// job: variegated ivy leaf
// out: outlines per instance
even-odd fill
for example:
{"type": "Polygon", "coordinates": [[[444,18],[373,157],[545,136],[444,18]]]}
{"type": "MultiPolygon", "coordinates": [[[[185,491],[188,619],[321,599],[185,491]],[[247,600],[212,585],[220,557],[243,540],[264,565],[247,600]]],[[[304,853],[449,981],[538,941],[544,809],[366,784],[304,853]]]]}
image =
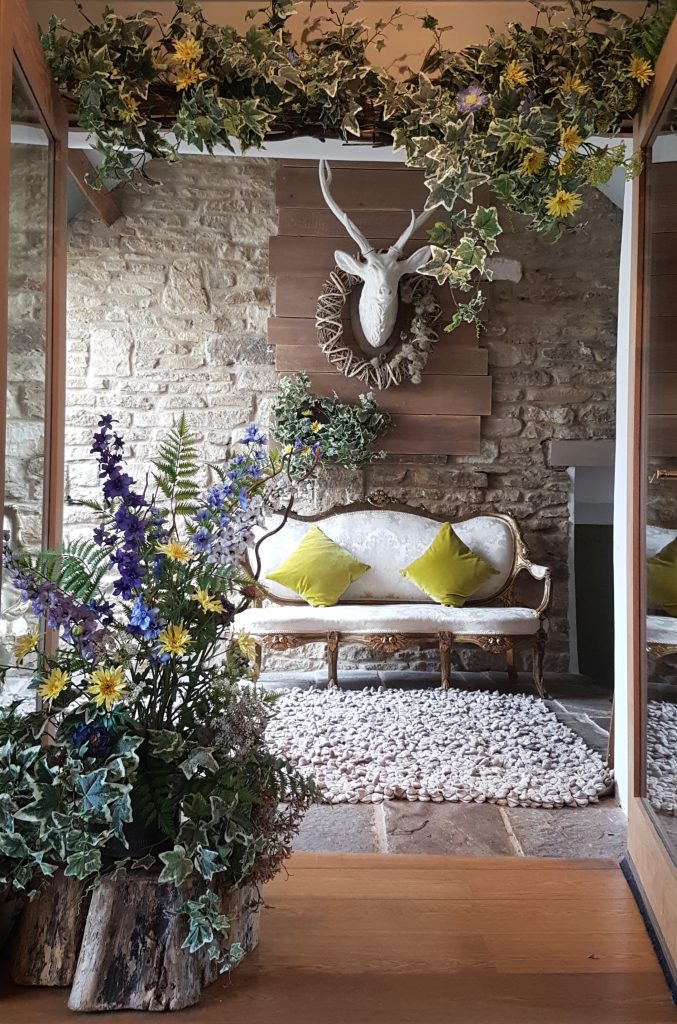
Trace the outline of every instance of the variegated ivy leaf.
{"type": "Polygon", "coordinates": [[[453,268],[448,259],[449,253],[447,249],[433,245],[431,245],[431,260],[419,272],[424,276],[429,276],[434,278],[440,285],[446,283],[450,276],[453,272],[453,268]]]}
{"type": "Polygon", "coordinates": [[[451,257],[464,267],[474,270],[483,271],[486,260],[486,253],[485,249],[476,244],[476,240],[471,236],[465,235],[455,248],[451,250],[451,257]]]}
{"type": "Polygon", "coordinates": [[[493,207],[486,208],[479,205],[473,215],[471,221],[472,225],[483,240],[495,238],[502,233],[503,228],[499,225],[497,208],[493,207]]]}
{"type": "Polygon", "coordinates": [[[193,862],[186,854],[185,847],[176,844],[172,850],[159,854],[159,858],[164,865],[159,877],[159,882],[171,882],[178,886],[193,872],[193,862]]]}
{"type": "Polygon", "coordinates": [[[93,874],[97,874],[101,868],[102,860],[100,851],[95,848],[87,847],[68,856],[64,872],[65,876],[74,877],[81,881],[93,874]]]}
{"type": "Polygon", "coordinates": [[[215,851],[198,847],[193,859],[195,867],[204,878],[209,881],[217,873],[225,870],[225,865],[220,863],[219,854],[215,851]]]}
{"type": "Polygon", "coordinates": [[[212,748],[196,748],[190,756],[178,765],[188,780],[192,778],[200,768],[204,768],[209,772],[214,772],[218,770],[219,765],[212,753],[212,748]]]}
{"type": "Polygon", "coordinates": [[[459,197],[459,181],[457,175],[453,173],[448,173],[443,178],[433,182],[426,183],[430,190],[430,194],[425,204],[425,209],[429,210],[441,205],[450,212],[453,210],[454,205],[459,197]]]}

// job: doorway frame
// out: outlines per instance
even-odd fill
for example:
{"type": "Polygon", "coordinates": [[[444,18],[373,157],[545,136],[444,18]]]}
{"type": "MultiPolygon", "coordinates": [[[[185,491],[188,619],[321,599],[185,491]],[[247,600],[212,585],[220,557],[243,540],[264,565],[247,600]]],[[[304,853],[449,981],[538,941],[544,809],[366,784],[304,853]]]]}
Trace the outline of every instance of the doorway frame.
{"type": "MultiPolygon", "coordinates": [[[[662,948],[669,974],[677,978],[677,866],[656,826],[643,793],[645,782],[644,738],[647,683],[646,634],[645,509],[647,485],[644,473],[646,434],[643,428],[646,405],[648,338],[645,313],[646,295],[644,276],[645,258],[646,170],[633,183],[632,203],[631,296],[629,410],[630,483],[626,504],[629,544],[627,554],[627,609],[630,628],[627,646],[628,674],[631,684],[628,688],[628,755],[630,792],[628,802],[628,860],[646,912],[662,948]]],[[[655,76],[635,120],[633,136],[635,153],[647,154],[677,81],[677,18],[672,25],[655,66],[655,76]]]]}
{"type": "Polygon", "coordinates": [[[9,260],[9,177],[11,153],[11,111],[13,74],[18,71],[35,104],[44,128],[51,140],[51,181],[50,254],[48,270],[47,323],[46,331],[43,520],[43,547],[52,549],[61,543],[63,524],[64,480],[66,350],[66,281],[68,116],[51,74],[38,37],[37,28],[23,0],[0,0],[0,371],[0,461],[3,471],[0,475],[0,508],[4,508],[4,468],[6,447],[7,360],[9,260]]]}

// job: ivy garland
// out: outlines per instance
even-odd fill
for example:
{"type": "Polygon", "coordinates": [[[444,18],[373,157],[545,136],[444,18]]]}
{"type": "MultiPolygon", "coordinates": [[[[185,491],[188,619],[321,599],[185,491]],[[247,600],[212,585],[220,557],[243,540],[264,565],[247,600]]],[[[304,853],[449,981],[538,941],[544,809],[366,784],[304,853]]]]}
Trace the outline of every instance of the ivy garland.
{"type": "Polygon", "coordinates": [[[604,184],[619,165],[630,178],[639,172],[638,158],[627,158],[623,144],[587,142],[591,137],[616,137],[636,111],[642,93],[654,74],[651,61],[670,22],[664,11],[673,0],[648,0],[646,13],[637,20],[588,0],[570,0],[564,5],[530,0],[540,13],[533,28],[510,23],[504,32],[491,31],[488,42],[456,52],[444,47],[446,29],[430,14],[420,20],[431,33],[431,45],[419,68],[398,79],[368,59],[369,48],[382,49],[387,28],[403,28],[399,9],[371,29],[355,15],[359,0],[349,0],[315,21],[298,42],[288,23],[297,6],[296,0],[270,0],[266,10],[250,12],[247,32],[209,23],[193,0],[176,0],[174,16],[166,23],[149,11],[123,18],[109,9],[94,23],[75,0],[86,23],[81,31],[70,30],[54,16],[41,38],[51,69],[81,128],[91,132],[103,157],[97,181],[143,169],[148,158],[174,160],[180,142],[211,152],[216,145],[249,150],[271,140],[301,136],[357,138],[403,151],[408,165],[423,169],[429,191],[428,208],[444,208],[447,216],[432,231],[433,260],[423,272],[465,295],[446,330],[453,330],[462,320],[478,324],[483,301],[478,282],[492,276],[486,260],[496,251],[500,228],[493,207],[470,213],[478,187],[487,185],[508,210],[527,215],[535,230],[557,234],[583,204],[583,186],[604,184]]]}

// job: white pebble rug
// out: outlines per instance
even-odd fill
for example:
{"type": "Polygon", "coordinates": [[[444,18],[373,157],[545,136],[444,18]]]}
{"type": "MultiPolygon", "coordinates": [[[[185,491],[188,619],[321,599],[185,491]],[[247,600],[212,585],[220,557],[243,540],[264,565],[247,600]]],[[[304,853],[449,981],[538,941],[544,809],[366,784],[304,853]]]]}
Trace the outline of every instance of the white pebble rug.
{"type": "Polygon", "coordinates": [[[677,815],[677,704],[668,702],[649,701],[647,707],[647,794],[650,802],[655,809],[665,814],[677,815]]]}
{"type": "Polygon", "coordinates": [[[323,795],[333,803],[379,802],[390,798],[417,801],[490,802],[510,806],[557,808],[592,804],[611,787],[612,775],[599,754],[594,751],[539,700],[531,696],[503,695],[496,692],[430,689],[423,690],[369,689],[350,691],[291,688],[279,694],[266,734],[270,749],[290,759],[304,775],[313,777],[323,795]]]}

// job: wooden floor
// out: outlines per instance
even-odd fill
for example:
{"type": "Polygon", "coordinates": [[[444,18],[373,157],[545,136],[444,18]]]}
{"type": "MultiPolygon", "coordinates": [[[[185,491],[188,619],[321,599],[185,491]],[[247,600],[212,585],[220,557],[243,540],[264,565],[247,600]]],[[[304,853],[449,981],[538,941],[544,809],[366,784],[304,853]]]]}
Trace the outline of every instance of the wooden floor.
{"type": "MultiPolygon", "coordinates": [[[[360,855],[296,854],[289,864],[289,877],[280,876],[265,891],[268,906],[263,915],[261,945],[230,978],[204,991],[202,1004],[175,1016],[180,1024],[468,1024],[675,1024],[677,1014],[627,884],[616,864],[610,861],[360,855]]],[[[79,1019],[65,1009],[64,990],[9,990],[0,1003],[1,1024],[58,1024],[79,1019]]],[[[139,1014],[98,1015],[115,1024],[138,1024],[139,1014]]]]}

